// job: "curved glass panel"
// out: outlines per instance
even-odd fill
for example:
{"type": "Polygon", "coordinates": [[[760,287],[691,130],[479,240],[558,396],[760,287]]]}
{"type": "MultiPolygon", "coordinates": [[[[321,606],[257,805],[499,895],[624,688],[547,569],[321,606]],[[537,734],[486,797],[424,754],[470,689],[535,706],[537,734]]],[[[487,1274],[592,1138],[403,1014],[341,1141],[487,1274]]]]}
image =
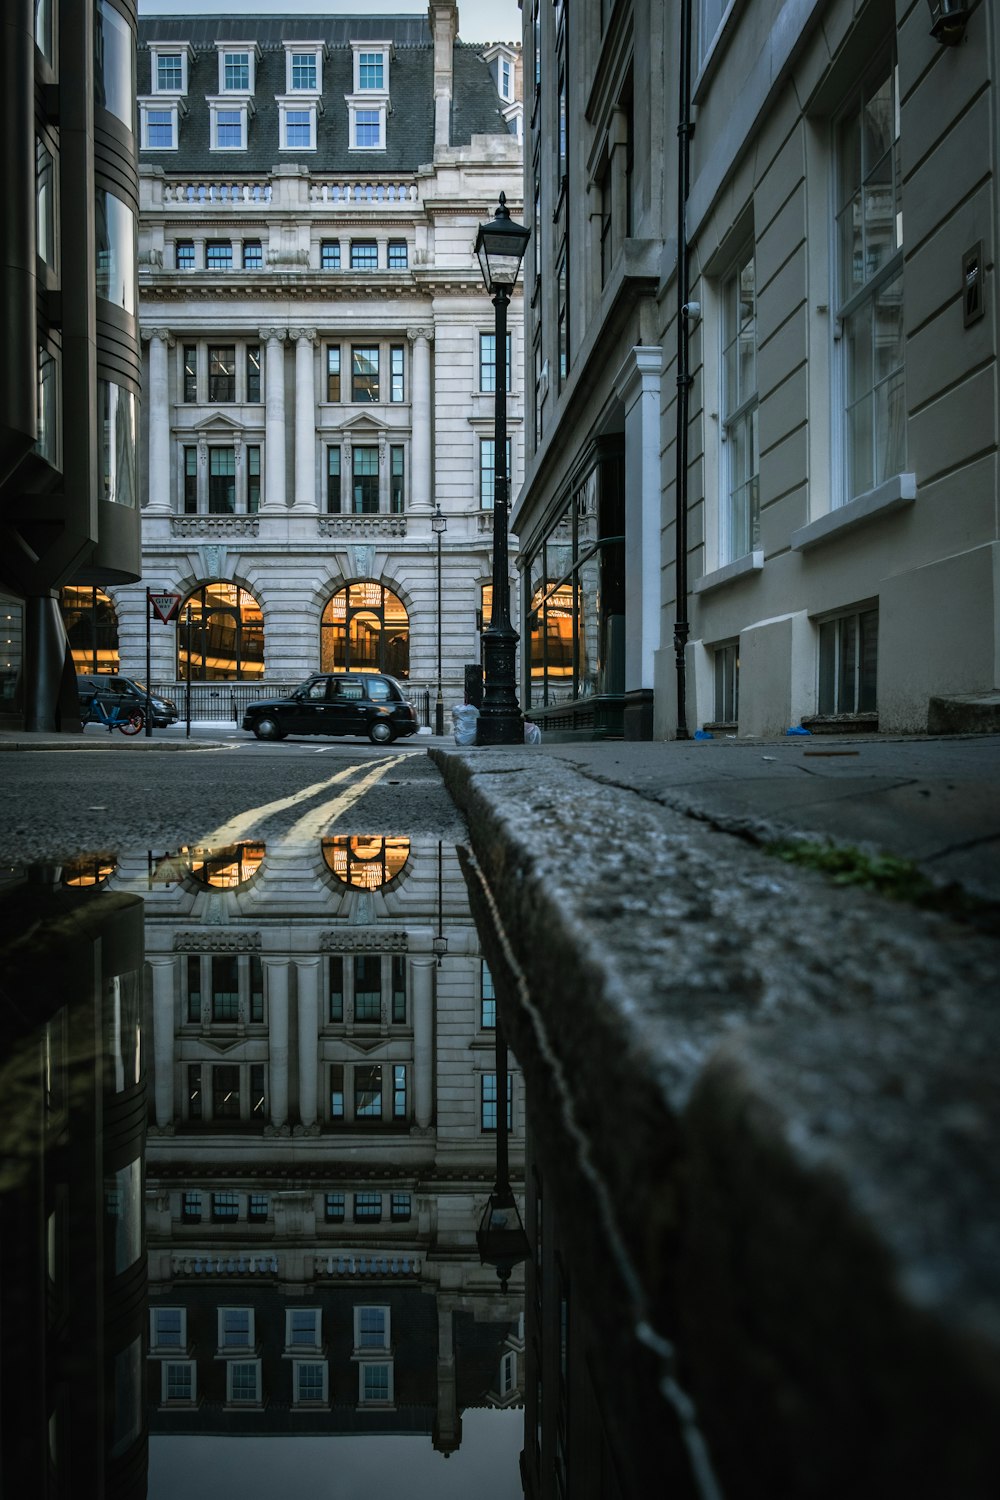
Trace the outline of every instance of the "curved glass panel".
{"type": "Polygon", "coordinates": [[[97,295],[132,314],[136,313],[136,283],[137,241],[135,216],[129,207],[114,195],[102,188],[95,192],[96,214],[95,218],[97,295]]]}
{"type": "Polygon", "coordinates": [[[95,104],[115,115],[134,133],[135,127],[135,43],[131,28],[123,17],[107,0],[98,0],[95,22],[94,42],[95,46],[95,104]]]}
{"type": "Polygon", "coordinates": [[[137,506],[137,428],[136,397],[131,392],[106,381],[98,381],[99,416],[102,438],[102,482],[101,497],[105,500],[131,507],[137,506]]]}
{"type": "Polygon", "coordinates": [[[105,592],[93,585],[69,585],[61,590],[60,605],[75,668],[78,673],[119,672],[120,662],[117,618],[114,604],[105,592]]]}

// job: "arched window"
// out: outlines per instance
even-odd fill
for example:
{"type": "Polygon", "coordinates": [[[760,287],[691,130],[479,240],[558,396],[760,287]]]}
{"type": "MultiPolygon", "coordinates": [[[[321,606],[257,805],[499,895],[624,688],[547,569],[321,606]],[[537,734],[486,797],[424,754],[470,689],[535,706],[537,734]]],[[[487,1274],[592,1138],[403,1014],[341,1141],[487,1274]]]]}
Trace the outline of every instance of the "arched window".
{"type": "Polygon", "coordinates": [[[409,621],[405,606],[397,596],[378,582],[366,581],[351,584],[334,595],[323,611],[321,630],[321,671],[382,672],[401,679],[409,677],[409,621]]]}
{"type": "Polygon", "coordinates": [[[60,601],[62,614],[76,671],[80,673],[118,673],[120,669],[118,626],[115,608],[109,596],[96,586],[68,586],[61,590],[60,601]]]}
{"type": "Polygon", "coordinates": [[[201,585],[188,596],[179,613],[177,627],[178,679],[198,681],[259,679],[264,673],[264,644],[263,619],[260,605],[248,591],[232,583],[215,582],[201,585]]]}

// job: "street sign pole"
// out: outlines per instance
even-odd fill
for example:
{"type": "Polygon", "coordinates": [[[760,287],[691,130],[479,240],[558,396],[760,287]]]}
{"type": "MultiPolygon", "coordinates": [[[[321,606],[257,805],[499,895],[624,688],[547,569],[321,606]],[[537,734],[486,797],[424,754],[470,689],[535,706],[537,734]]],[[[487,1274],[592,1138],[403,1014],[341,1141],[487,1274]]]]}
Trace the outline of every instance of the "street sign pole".
{"type": "Polygon", "coordinates": [[[150,681],[151,677],[151,641],[150,590],[147,586],[146,593],[146,664],[145,675],[146,697],[146,707],[144,733],[147,738],[152,736],[152,710],[150,681]]]}

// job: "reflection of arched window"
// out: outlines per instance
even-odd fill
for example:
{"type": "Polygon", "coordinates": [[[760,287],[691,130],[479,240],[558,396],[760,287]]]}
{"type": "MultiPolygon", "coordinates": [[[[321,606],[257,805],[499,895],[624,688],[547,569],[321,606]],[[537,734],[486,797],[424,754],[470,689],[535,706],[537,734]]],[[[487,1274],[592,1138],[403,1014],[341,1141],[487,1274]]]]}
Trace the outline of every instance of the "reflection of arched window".
{"type": "Polygon", "coordinates": [[[345,885],[364,890],[382,889],[401,872],[406,863],[410,848],[410,839],[401,837],[359,836],[338,836],[321,841],[323,858],[330,871],[345,885]]]}
{"type": "Polygon", "coordinates": [[[334,595],[323,611],[321,634],[321,671],[383,672],[405,680],[409,674],[409,622],[406,609],[398,597],[379,583],[367,581],[351,584],[334,595]]]}
{"type": "Polygon", "coordinates": [[[264,673],[264,640],[262,612],[258,603],[248,591],[230,583],[214,582],[200,586],[185,600],[178,617],[177,633],[179,678],[199,681],[257,679],[264,673]]]}
{"type": "Polygon", "coordinates": [[[248,842],[214,848],[188,848],[180,850],[180,855],[185,861],[192,877],[200,884],[213,889],[236,889],[246,884],[255,875],[263,860],[266,846],[262,843],[248,842]]]}
{"type": "Polygon", "coordinates": [[[61,590],[60,600],[62,614],[76,670],[81,673],[117,673],[120,669],[117,620],[114,606],[108,595],[95,586],[68,586],[61,590]]]}

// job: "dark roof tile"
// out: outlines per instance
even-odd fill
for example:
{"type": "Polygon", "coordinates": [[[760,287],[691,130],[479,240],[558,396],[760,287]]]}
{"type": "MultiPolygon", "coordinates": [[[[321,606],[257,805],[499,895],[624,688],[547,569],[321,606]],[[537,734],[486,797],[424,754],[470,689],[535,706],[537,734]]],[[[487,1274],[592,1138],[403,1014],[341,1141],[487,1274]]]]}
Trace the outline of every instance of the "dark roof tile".
{"type": "MultiPolygon", "coordinates": [[[[139,22],[138,92],[151,94],[151,42],[189,42],[193,50],[188,73],[187,113],[181,120],[177,153],[140,152],[141,159],[175,172],[231,175],[267,173],[277,163],[299,161],[319,174],[410,173],[432,161],[434,144],[433,47],[426,18],[405,16],[214,16],[146,17],[139,22]],[[248,126],[248,150],[236,153],[210,150],[210,113],[205,97],[218,95],[217,40],[256,42],[261,49],[256,71],[253,115],[248,126]],[[317,149],[310,153],[279,149],[279,112],[274,96],[286,94],[284,41],[324,41],[329,50],[323,65],[322,111],[319,119],[317,149]],[[390,110],[385,151],[363,152],[349,150],[347,95],[353,92],[353,55],[350,42],[368,39],[392,41],[395,50],[390,66],[390,110]]],[[[477,46],[457,43],[454,48],[454,90],[450,143],[468,145],[474,133],[507,134],[493,77],[477,46]]]]}

